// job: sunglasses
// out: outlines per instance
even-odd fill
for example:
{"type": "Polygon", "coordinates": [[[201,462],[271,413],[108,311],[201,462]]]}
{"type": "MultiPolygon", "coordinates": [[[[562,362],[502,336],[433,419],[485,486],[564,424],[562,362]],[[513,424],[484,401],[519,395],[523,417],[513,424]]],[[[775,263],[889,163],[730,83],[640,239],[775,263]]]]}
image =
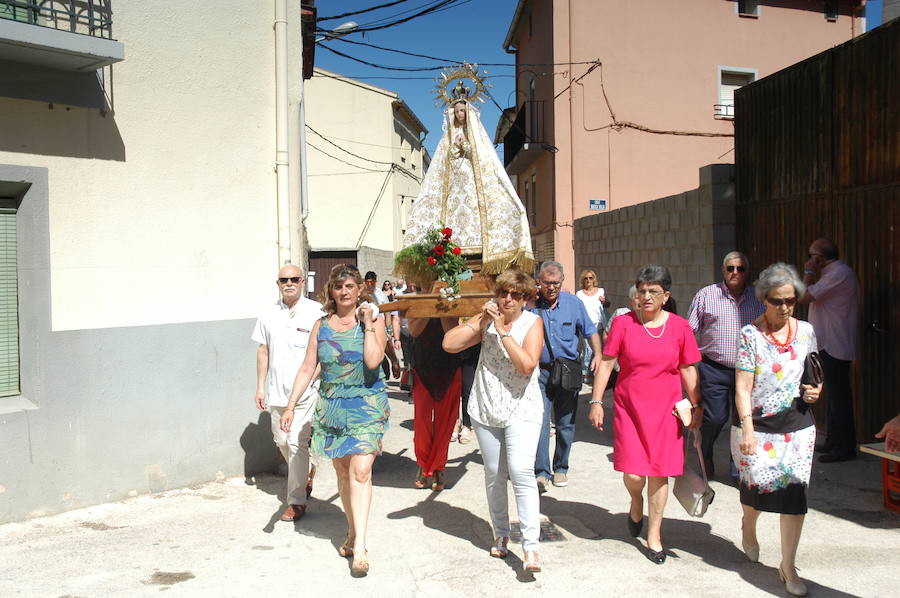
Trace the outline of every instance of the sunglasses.
{"type": "Polygon", "coordinates": [[[791,307],[795,306],[797,302],[797,298],[795,297],[783,299],[773,298],[768,298],[767,296],[766,301],[775,307],[780,307],[784,305],[791,307]]]}
{"type": "Polygon", "coordinates": [[[746,271],[746,267],[744,266],[738,266],[728,265],[730,266],[726,266],[726,271],[730,273],[737,271],[737,272],[742,273],[746,271]]]}
{"type": "Polygon", "coordinates": [[[299,277],[281,277],[279,278],[278,279],[279,283],[284,284],[288,283],[288,281],[289,281],[296,284],[300,282],[301,278],[299,277]]]}
{"type": "Polygon", "coordinates": [[[520,300],[525,296],[522,292],[507,290],[501,290],[496,292],[496,296],[499,298],[505,298],[508,294],[515,302],[520,300]]]}

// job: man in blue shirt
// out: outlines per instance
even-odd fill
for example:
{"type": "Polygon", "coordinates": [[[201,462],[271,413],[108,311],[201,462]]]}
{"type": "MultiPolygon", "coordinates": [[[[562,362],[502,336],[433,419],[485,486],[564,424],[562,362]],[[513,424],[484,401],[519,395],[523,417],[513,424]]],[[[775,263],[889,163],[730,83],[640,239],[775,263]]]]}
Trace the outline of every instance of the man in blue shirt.
{"type": "Polygon", "coordinates": [[[567,292],[560,292],[564,278],[563,265],[552,260],[542,263],[538,278],[540,293],[532,312],[542,317],[545,331],[545,343],[540,359],[540,372],[539,383],[544,401],[544,420],[535,460],[535,473],[540,493],[546,491],[551,479],[551,464],[549,455],[551,411],[556,430],[556,443],[552,465],[552,484],[559,487],[568,485],[569,456],[574,438],[578,391],[565,391],[561,389],[548,389],[548,383],[553,358],[561,357],[577,360],[579,356],[579,338],[585,338],[595,352],[590,367],[593,373],[602,355],[600,338],[596,327],[591,321],[581,300],[567,292]],[[547,345],[552,346],[552,359],[547,345]]]}

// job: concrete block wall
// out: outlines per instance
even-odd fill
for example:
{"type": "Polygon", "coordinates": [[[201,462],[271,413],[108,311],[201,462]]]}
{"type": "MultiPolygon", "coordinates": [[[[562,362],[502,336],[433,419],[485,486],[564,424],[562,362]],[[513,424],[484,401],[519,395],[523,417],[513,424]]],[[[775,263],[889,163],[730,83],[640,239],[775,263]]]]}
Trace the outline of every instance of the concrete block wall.
{"type": "Polygon", "coordinates": [[[374,271],[378,276],[379,283],[378,288],[380,288],[383,280],[396,278],[393,272],[394,266],[394,255],[392,251],[378,249],[366,246],[359,247],[357,258],[357,266],[363,275],[368,271],[374,271]]]}
{"type": "Polygon", "coordinates": [[[594,270],[614,308],[627,305],[627,290],[633,283],[638,269],[643,265],[657,263],[668,267],[672,276],[672,296],[676,299],[678,315],[686,315],[690,303],[697,290],[720,279],[720,267],[723,256],[733,250],[736,237],[734,165],[714,164],[700,168],[700,185],[697,189],[607,212],[602,212],[575,220],[575,243],[576,273],[566,273],[572,287],[578,288],[578,275],[585,267],[594,270]]]}

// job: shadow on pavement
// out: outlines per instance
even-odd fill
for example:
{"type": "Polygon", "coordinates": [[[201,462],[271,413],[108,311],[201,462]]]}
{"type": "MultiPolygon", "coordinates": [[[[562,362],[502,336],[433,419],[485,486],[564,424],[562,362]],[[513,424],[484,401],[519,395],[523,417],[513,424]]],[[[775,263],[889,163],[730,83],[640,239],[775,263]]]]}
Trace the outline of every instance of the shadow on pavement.
{"type": "MultiPolygon", "coordinates": [[[[437,499],[444,497],[443,493],[430,492],[418,504],[387,514],[388,519],[395,520],[418,516],[425,527],[436,530],[456,538],[467,540],[478,550],[487,551],[494,539],[490,524],[485,520],[473,514],[469,510],[446,503],[437,499]]],[[[534,575],[523,573],[521,559],[511,552],[503,562],[516,573],[517,580],[526,583],[534,581],[534,575]]]]}
{"type": "MultiPolygon", "coordinates": [[[[900,522],[895,515],[883,506],[881,486],[881,462],[878,457],[861,453],[855,460],[824,465],[814,459],[808,493],[809,511],[825,513],[849,521],[867,528],[898,529],[900,522]]],[[[608,392],[604,397],[605,423],[603,432],[594,429],[587,420],[588,410],[584,404],[580,404],[574,441],[613,447],[613,405],[612,394],[608,392]]],[[[716,474],[710,477],[710,483],[738,487],[737,482],[731,478],[729,471],[730,457],[730,427],[726,426],[721,432],[714,446],[714,462],[716,474]]],[[[607,458],[612,464],[613,454],[609,451],[607,458]]],[[[583,392],[580,400],[587,400],[583,392]]]]}
{"type": "MultiPolygon", "coordinates": [[[[711,566],[736,573],[746,582],[774,595],[784,595],[784,587],[780,582],[775,568],[748,561],[741,549],[728,540],[712,534],[710,525],[700,520],[693,521],[665,518],[662,528],[666,552],[669,558],[678,558],[681,551],[695,555],[711,566]]],[[[588,503],[560,500],[545,494],[541,498],[541,512],[550,518],[554,525],[579,538],[602,541],[611,540],[633,545],[635,549],[635,566],[657,567],[646,560],[646,548],[643,541],[630,537],[627,532],[627,512],[614,514],[601,507],[588,503]]],[[[838,598],[855,596],[817,583],[813,580],[804,579],[812,594],[813,590],[816,596],[826,596],[838,598]]],[[[627,506],[628,498],[626,490],[622,487],[622,505],[627,506]]],[[[702,583],[698,577],[697,594],[702,594],[702,583]]],[[[682,588],[686,594],[693,594],[688,588],[682,588]]],[[[678,508],[670,501],[668,508],[678,508]]],[[[739,514],[736,518],[738,526],[740,521],[739,514]]]]}

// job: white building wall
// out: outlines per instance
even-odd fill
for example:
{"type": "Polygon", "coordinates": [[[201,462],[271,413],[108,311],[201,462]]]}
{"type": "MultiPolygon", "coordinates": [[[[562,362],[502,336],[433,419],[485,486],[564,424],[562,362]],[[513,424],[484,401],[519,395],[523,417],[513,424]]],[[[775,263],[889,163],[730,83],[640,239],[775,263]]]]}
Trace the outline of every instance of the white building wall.
{"type": "MultiPolygon", "coordinates": [[[[114,37],[124,44],[125,60],[106,70],[105,80],[112,111],[18,97],[4,64],[0,70],[0,180],[31,183],[17,214],[21,394],[0,400],[0,522],[51,513],[120,498],[273,468],[276,460],[268,414],[258,412],[253,403],[256,346],[250,339],[255,316],[278,296],[274,279],[278,268],[275,181],[275,126],[274,2],[228,1],[191,4],[120,0],[114,1],[114,37]]],[[[294,9],[288,15],[291,144],[297,148],[300,63],[300,14],[294,9]]],[[[48,98],[60,93],[35,67],[16,66],[45,84],[48,98]]],[[[299,164],[291,164],[292,204],[298,204],[299,164]]]]}
{"type": "Polygon", "coordinates": [[[401,248],[400,231],[404,225],[398,207],[400,196],[417,194],[421,177],[421,141],[409,133],[417,128],[392,108],[398,97],[396,93],[356,81],[334,79],[335,73],[317,70],[319,75],[306,82],[307,122],[310,127],[340,147],[336,147],[312,131],[307,129],[310,212],[306,224],[311,250],[370,248],[394,252],[401,248]],[[416,179],[391,168],[391,164],[397,164],[418,175],[416,179]],[[406,157],[406,164],[399,159],[402,154],[406,157]],[[416,163],[416,171],[410,168],[411,163],[416,163]]]}
{"type": "MultiPolygon", "coordinates": [[[[120,0],[114,4],[114,36],[125,44],[126,60],[113,66],[107,78],[113,112],[103,117],[98,110],[0,98],[0,132],[21,142],[12,152],[8,143],[0,150],[0,163],[45,167],[49,169],[50,205],[52,329],[67,330],[253,317],[264,299],[271,296],[271,277],[277,265],[274,159],[274,48],[272,3],[224,2],[192,5],[185,18],[156,4],[137,0],[120,0]],[[43,151],[62,130],[69,139],[55,156],[43,151]],[[93,157],[114,154],[114,160],[93,157]]],[[[299,77],[299,16],[289,26],[290,81],[299,77]]],[[[291,90],[292,115],[296,115],[297,84],[291,90]]]]}

